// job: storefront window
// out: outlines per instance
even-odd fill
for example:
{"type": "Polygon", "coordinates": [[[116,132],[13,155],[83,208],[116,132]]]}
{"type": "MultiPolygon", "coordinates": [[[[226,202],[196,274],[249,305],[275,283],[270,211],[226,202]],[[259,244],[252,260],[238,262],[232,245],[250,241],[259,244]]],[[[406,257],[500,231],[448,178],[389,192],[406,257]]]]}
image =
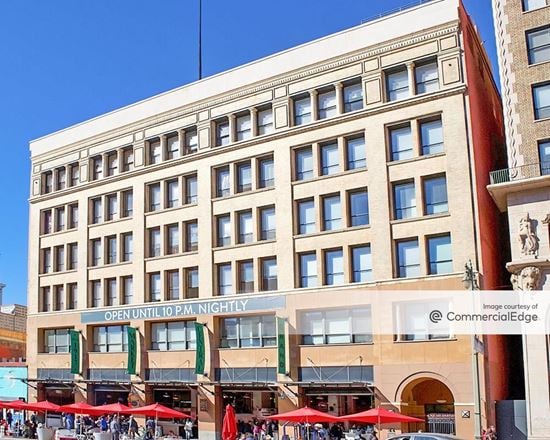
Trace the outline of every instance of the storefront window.
{"type": "Polygon", "coordinates": [[[69,329],[65,328],[66,329],[52,329],[44,331],[44,353],[69,353],[69,329]]]}
{"type": "Polygon", "coordinates": [[[304,312],[301,317],[301,327],[303,338],[303,345],[341,344],[350,343],[368,343],[372,342],[372,333],[371,312],[370,308],[365,308],[350,310],[345,309],[339,310],[330,310],[318,312],[304,312]]]}
{"type": "Polygon", "coordinates": [[[174,321],[172,322],[167,322],[153,323],[151,326],[151,349],[163,351],[170,350],[190,350],[195,349],[195,321],[174,321]]]}
{"type": "Polygon", "coordinates": [[[191,390],[164,389],[154,389],[154,402],[157,402],[163,405],[189,414],[193,406],[192,403],[191,390]]]}
{"type": "Polygon", "coordinates": [[[261,347],[276,346],[275,316],[251,316],[241,318],[227,318],[221,320],[221,332],[220,348],[261,347]]]}

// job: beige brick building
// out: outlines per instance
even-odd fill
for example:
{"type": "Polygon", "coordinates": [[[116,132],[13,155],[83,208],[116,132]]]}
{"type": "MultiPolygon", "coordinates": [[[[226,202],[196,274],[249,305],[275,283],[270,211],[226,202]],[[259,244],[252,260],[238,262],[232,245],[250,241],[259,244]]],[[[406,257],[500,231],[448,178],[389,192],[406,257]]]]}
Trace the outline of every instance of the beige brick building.
{"type": "Polygon", "coordinates": [[[500,107],[486,57],[473,27],[456,0],[437,0],[396,13],[159,95],[31,142],[32,165],[29,242],[29,377],[37,383],[36,397],[61,402],[85,400],[93,404],[122,400],[133,404],[157,401],[187,411],[197,418],[201,440],[219,436],[224,403],[234,401],[239,419],[248,420],[307,404],[339,416],[382,404],[425,419],[425,423],[395,428],[456,432],[461,437],[472,438],[476,419],[482,425],[491,409],[484,392],[485,374],[480,375],[480,397],[475,397],[472,339],[458,335],[435,335],[421,330],[415,335],[377,335],[375,314],[366,298],[370,290],[462,289],[463,266],[471,258],[485,288],[499,286],[494,232],[483,223],[477,205],[486,205],[484,219],[496,216],[491,201],[481,199],[492,166],[488,145],[479,130],[500,140],[500,107]],[[129,375],[125,325],[139,329],[137,374],[129,375]],[[196,374],[196,322],[207,325],[205,374],[196,374]],[[69,330],[81,331],[81,367],[78,375],[70,373],[69,330]],[[481,126],[471,116],[480,103],[492,109],[481,126]],[[285,319],[282,344],[275,317],[285,319]],[[277,368],[283,346],[283,371],[277,368]],[[474,71],[483,76],[470,84],[474,71]]]}
{"type": "MultiPolygon", "coordinates": [[[[507,264],[515,290],[550,290],[550,241],[549,237],[550,213],[550,9],[548,0],[525,0],[521,1],[493,0],[493,5],[507,140],[508,168],[494,171],[491,175],[491,183],[489,189],[501,211],[508,213],[511,249],[511,259],[507,264]]],[[[550,438],[550,419],[548,353],[548,339],[544,336],[531,336],[524,338],[523,347],[527,409],[528,439],[550,438]]]]}

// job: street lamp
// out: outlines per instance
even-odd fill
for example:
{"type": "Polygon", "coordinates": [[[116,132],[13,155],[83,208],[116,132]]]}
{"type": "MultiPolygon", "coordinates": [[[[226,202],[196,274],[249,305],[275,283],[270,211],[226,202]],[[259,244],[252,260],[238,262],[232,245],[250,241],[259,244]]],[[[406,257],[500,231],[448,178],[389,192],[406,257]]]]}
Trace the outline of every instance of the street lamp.
{"type": "Polygon", "coordinates": [[[474,270],[470,259],[464,266],[465,270],[464,271],[464,275],[462,281],[464,286],[466,290],[480,290],[477,278],[478,273],[474,270]]]}

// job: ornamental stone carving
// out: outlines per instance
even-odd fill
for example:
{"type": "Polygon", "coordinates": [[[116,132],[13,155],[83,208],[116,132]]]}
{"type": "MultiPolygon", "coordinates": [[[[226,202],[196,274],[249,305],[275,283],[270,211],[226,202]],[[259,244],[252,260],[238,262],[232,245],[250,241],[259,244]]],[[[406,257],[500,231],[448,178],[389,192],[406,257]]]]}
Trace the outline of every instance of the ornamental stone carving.
{"type": "Polygon", "coordinates": [[[539,268],[532,266],[528,266],[519,270],[515,273],[511,275],[511,280],[514,291],[515,290],[527,291],[538,290],[540,289],[541,273],[539,268]]]}
{"type": "Polygon", "coordinates": [[[535,229],[533,225],[533,220],[530,218],[528,212],[519,221],[518,241],[521,247],[521,254],[525,256],[532,256],[536,257],[538,249],[538,237],[536,236],[535,229]]]}

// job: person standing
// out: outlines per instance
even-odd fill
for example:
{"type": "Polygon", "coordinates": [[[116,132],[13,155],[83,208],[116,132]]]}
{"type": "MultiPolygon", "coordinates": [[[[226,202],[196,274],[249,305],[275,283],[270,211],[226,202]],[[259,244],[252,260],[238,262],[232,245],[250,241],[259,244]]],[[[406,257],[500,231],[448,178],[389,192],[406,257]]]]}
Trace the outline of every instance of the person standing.
{"type": "Polygon", "coordinates": [[[188,418],[185,423],[184,427],[185,435],[186,440],[192,440],[193,422],[191,418],[188,418]]]}
{"type": "Polygon", "coordinates": [[[110,430],[112,435],[112,439],[115,440],[119,440],[120,434],[120,426],[119,422],[118,417],[117,415],[114,415],[111,420],[110,425],[110,430]]]}

